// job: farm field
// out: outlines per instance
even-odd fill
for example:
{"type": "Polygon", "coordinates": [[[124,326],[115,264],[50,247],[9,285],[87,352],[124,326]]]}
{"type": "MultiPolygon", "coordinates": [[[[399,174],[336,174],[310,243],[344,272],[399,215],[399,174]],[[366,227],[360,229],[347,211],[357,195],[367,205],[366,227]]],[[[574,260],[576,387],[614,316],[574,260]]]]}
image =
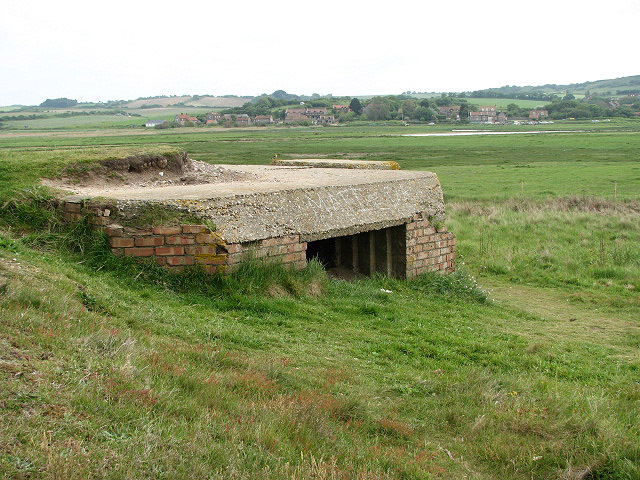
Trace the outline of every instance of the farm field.
{"type": "Polygon", "coordinates": [[[171,122],[175,116],[179,114],[184,113],[191,115],[204,114],[213,111],[221,110],[223,108],[217,107],[197,107],[190,106],[186,107],[167,107],[147,109],[143,108],[128,108],[126,112],[141,115],[142,118],[151,120],[156,119],[165,119],[171,122]]]}
{"type": "Polygon", "coordinates": [[[520,107],[527,108],[534,108],[543,106],[550,102],[546,101],[537,100],[515,99],[493,98],[483,98],[467,97],[466,99],[469,103],[481,105],[494,105],[499,108],[506,108],[506,106],[513,103],[520,107]]]}
{"type": "MultiPolygon", "coordinates": [[[[550,102],[545,101],[520,99],[494,98],[464,97],[468,103],[480,105],[495,105],[499,108],[505,108],[507,105],[512,103],[524,108],[533,108],[538,107],[550,102]]],[[[411,97],[418,99],[429,98],[435,98],[440,96],[440,94],[415,94],[411,97]]],[[[368,97],[359,97],[362,98],[370,98],[368,97]]]]}
{"type": "MultiPolygon", "coordinates": [[[[120,130],[39,132],[0,132],[0,478],[113,478],[352,479],[540,479],[573,478],[631,479],[640,477],[640,383],[640,122],[621,120],[608,123],[560,122],[525,129],[569,131],[562,133],[450,137],[402,137],[407,133],[442,132],[460,128],[445,125],[408,127],[360,125],[330,128],[120,130]],[[449,227],[458,237],[460,271],[451,277],[428,276],[407,282],[378,277],[350,282],[328,279],[317,263],[296,274],[275,266],[251,265],[230,279],[207,279],[197,272],[176,276],[104,255],[102,240],[79,228],[69,232],[40,201],[42,191],[32,189],[40,178],[58,174],[67,164],[143,151],[182,148],[194,159],[215,163],[269,163],[273,155],[357,158],[398,161],[403,168],[436,171],[444,187],[449,227]]],[[[519,127],[472,126],[462,128],[514,131],[519,127]]]]}
{"type": "Polygon", "coordinates": [[[165,108],[145,109],[133,109],[128,112],[136,115],[130,116],[118,115],[107,110],[103,113],[95,114],[58,117],[53,115],[43,118],[20,120],[8,120],[3,122],[1,114],[0,119],[5,130],[53,130],[94,129],[124,128],[129,127],[143,128],[146,121],[163,119],[172,122],[175,116],[180,113],[187,113],[193,115],[209,112],[216,109],[208,108],[184,107],[180,108],[169,107],[165,108]]]}
{"type": "Polygon", "coordinates": [[[145,105],[161,105],[165,107],[179,103],[183,103],[189,106],[184,108],[202,107],[209,108],[213,107],[222,108],[238,107],[251,100],[252,97],[226,97],[204,96],[199,96],[195,98],[191,96],[184,96],[180,97],[155,98],[134,100],[124,105],[125,108],[132,109],[137,109],[145,105]]]}
{"type": "Polygon", "coordinates": [[[43,118],[28,120],[14,120],[3,122],[4,128],[15,129],[34,129],[38,130],[59,129],[99,128],[112,127],[125,127],[131,125],[138,125],[143,124],[145,120],[141,117],[129,117],[112,114],[96,114],[94,115],[84,115],[64,117],[59,117],[51,116],[47,118],[43,118]]]}

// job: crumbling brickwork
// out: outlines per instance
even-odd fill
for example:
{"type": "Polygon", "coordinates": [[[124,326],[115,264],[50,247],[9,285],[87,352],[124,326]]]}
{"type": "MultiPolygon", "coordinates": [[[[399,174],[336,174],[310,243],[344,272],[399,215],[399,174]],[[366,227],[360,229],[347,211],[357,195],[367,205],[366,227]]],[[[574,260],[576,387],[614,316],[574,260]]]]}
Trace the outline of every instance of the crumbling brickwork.
{"type": "Polygon", "coordinates": [[[268,258],[286,264],[290,264],[298,268],[304,268],[306,264],[306,256],[307,242],[300,242],[300,235],[291,235],[281,237],[264,239],[260,241],[231,244],[227,246],[228,255],[227,264],[229,267],[229,271],[233,271],[242,262],[250,258],[268,258]]]}
{"type": "Polygon", "coordinates": [[[413,278],[427,271],[440,271],[444,273],[450,273],[455,271],[456,245],[456,240],[454,235],[448,231],[446,226],[442,225],[437,229],[430,223],[428,219],[424,219],[420,216],[416,216],[413,221],[406,225],[406,250],[407,254],[406,269],[406,278],[413,278]]]}
{"type": "Polygon", "coordinates": [[[173,270],[179,270],[185,266],[199,265],[210,273],[231,273],[244,261],[250,258],[268,258],[303,269],[306,264],[306,242],[300,242],[300,235],[292,235],[251,242],[228,244],[215,232],[204,225],[188,224],[149,227],[145,228],[122,226],[112,221],[110,208],[68,201],[63,203],[63,215],[66,221],[77,221],[87,217],[89,221],[108,236],[113,255],[146,259],[153,258],[156,263],[173,270]]]}

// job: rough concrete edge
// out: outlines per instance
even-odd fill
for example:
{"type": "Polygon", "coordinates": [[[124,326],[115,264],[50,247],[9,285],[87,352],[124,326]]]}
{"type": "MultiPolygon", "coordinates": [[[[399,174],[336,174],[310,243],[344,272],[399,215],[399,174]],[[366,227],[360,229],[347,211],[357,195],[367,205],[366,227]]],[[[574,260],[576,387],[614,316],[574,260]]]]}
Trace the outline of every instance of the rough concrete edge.
{"type": "Polygon", "coordinates": [[[299,167],[318,168],[360,169],[379,170],[399,170],[400,166],[397,162],[393,161],[363,160],[341,159],[321,159],[317,160],[309,159],[274,159],[270,164],[274,166],[299,167]],[[345,164],[340,162],[345,160],[345,164]]]}
{"type": "Polygon", "coordinates": [[[347,227],[339,229],[332,229],[324,232],[320,232],[312,234],[300,234],[301,241],[310,242],[330,238],[340,237],[350,235],[355,235],[360,233],[402,225],[410,222],[412,217],[408,216],[401,219],[375,222],[366,224],[359,225],[354,227],[347,227]]]}

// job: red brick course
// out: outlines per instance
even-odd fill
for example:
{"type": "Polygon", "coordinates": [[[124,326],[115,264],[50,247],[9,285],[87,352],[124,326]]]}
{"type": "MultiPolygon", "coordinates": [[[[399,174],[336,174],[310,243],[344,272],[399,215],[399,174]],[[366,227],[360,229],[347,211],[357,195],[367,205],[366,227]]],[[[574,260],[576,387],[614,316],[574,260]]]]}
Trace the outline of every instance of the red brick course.
{"type": "Polygon", "coordinates": [[[195,243],[195,238],[191,235],[183,235],[179,236],[167,236],[166,239],[166,243],[168,244],[185,245],[190,245],[195,243]]]}
{"type": "Polygon", "coordinates": [[[183,255],[185,254],[184,247],[156,247],[155,250],[155,254],[158,255],[163,256],[170,255],[174,256],[179,255],[183,255]]]}
{"type": "Polygon", "coordinates": [[[195,263],[194,258],[193,256],[186,256],[182,255],[184,256],[170,256],[166,257],[166,261],[168,265],[176,266],[183,265],[192,265],[195,263]]]}
{"type": "Polygon", "coordinates": [[[153,256],[154,252],[154,247],[134,247],[132,248],[128,248],[124,249],[125,256],[142,257],[149,257],[153,256]]]}
{"type": "Polygon", "coordinates": [[[181,225],[182,233],[189,234],[193,234],[206,233],[208,232],[208,228],[206,226],[202,225],[181,225]]]}
{"type": "Polygon", "coordinates": [[[141,237],[135,238],[135,246],[160,246],[164,244],[164,237],[158,236],[159,237],[148,236],[146,237],[141,237]]]}
{"type": "Polygon", "coordinates": [[[456,242],[454,234],[448,232],[447,227],[443,225],[433,226],[428,220],[418,217],[414,217],[414,221],[406,225],[406,248],[407,252],[406,267],[406,278],[413,278],[427,271],[438,271],[444,273],[450,273],[455,271],[456,242]]]}
{"type": "Polygon", "coordinates": [[[110,240],[110,245],[115,248],[120,247],[132,247],[135,245],[135,241],[133,238],[113,237],[110,240]]]}
{"type": "Polygon", "coordinates": [[[182,233],[182,231],[181,227],[171,226],[156,226],[158,227],[153,227],[153,233],[157,235],[177,235],[181,233],[182,233]]]}

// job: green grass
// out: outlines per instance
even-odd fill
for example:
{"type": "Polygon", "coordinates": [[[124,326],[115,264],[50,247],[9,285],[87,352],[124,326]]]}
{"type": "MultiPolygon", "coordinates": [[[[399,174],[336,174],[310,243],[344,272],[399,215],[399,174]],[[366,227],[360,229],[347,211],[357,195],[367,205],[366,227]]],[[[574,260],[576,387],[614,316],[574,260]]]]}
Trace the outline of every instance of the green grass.
{"type": "Polygon", "coordinates": [[[233,290],[220,284],[194,288],[115,265],[99,269],[76,262],[81,258],[55,253],[37,255],[21,244],[5,240],[0,273],[8,284],[0,302],[3,372],[0,399],[3,418],[2,442],[10,446],[0,457],[0,472],[9,477],[84,478],[105,476],[112,478],[174,478],[207,472],[215,478],[282,478],[295,472],[296,478],[330,478],[360,474],[363,478],[459,477],[470,470],[479,478],[545,478],[588,467],[607,478],[630,478],[638,474],[637,465],[628,461],[638,455],[636,416],[637,386],[627,380],[638,372],[632,357],[639,337],[637,325],[621,323],[615,331],[577,342],[573,331],[585,327],[567,323],[562,335],[548,336],[558,325],[510,307],[493,306],[464,293],[476,289],[467,281],[444,285],[428,276],[410,283],[378,278],[351,283],[322,280],[320,271],[266,274],[255,266],[233,290]],[[318,296],[305,295],[305,291],[271,297],[261,293],[269,275],[279,283],[318,278],[327,288],[318,296]]]}
{"type": "Polygon", "coordinates": [[[470,202],[453,202],[449,208],[449,226],[458,236],[463,259],[470,259],[470,266],[479,277],[494,277],[510,283],[517,283],[570,291],[575,301],[599,307],[617,307],[640,316],[640,227],[640,202],[627,203],[597,200],[581,197],[558,198],[544,202],[525,200],[513,200],[502,204],[470,202]]]}
{"type": "Polygon", "coordinates": [[[86,112],[81,109],[73,109],[46,111],[38,109],[32,111],[16,112],[8,109],[0,110],[0,120],[3,130],[40,130],[44,131],[94,129],[124,128],[133,126],[138,127],[143,127],[146,121],[162,119],[171,122],[178,113],[187,113],[193,115],[202,114],[212,111],[221,110],[221,108],[201,107],[161,107],[163,108],[137,109],[125,109],[126,112],[135,115],[131,116],[118,115],[112,110],[95,108],[90,111],[98,113],[61,117],[54,115],[66,112],[86,112]],[[46,115],[48,117],[29,120],[11,120],[3,121],[3,117],[9,117],[17,115],[31,115],[29,114],[46,115]]]}
{"type": "Polygon", "coordinates": [[[640,477],[639,371],[640,325],[640,186],[638,122],[623,121],[601,126],[575,122],[553,127],[591,132],[518,136],[408,138],[395,135],[429,130],[425,127],[354,127],[154,132],[142,135],[106,131],[100,137],[78,134],[0,137],[0,477],[19,478],[429,479],[433,478],[524,479],[588,478],[631,479],[640,477]],[[460,272],[451,277],[428,275],[409,282],[377,277],[350,283],[328,279],[316,263],[300,273],[252,262],[232,278],[207,278],[196,270],[174,276],[152,265],[127,262],[107,254],[104,241],[80,223],[68,230],[32,194],[38,178],[60,172],[70,162],[90,162],[109,156],[180,148],[199,160],[232,163],[268,163],[273,155],[317,154],[398,161],[404,168],[436,170],[446,191],[449,227],[458,237],[460,272]],[[489,289],[489,299],[469,274],[489,289]],[[618,182],[617,198],[613,198],[613,180],[618,182]],[[5,203],[18,195],[25,201],[5,203]]]}

